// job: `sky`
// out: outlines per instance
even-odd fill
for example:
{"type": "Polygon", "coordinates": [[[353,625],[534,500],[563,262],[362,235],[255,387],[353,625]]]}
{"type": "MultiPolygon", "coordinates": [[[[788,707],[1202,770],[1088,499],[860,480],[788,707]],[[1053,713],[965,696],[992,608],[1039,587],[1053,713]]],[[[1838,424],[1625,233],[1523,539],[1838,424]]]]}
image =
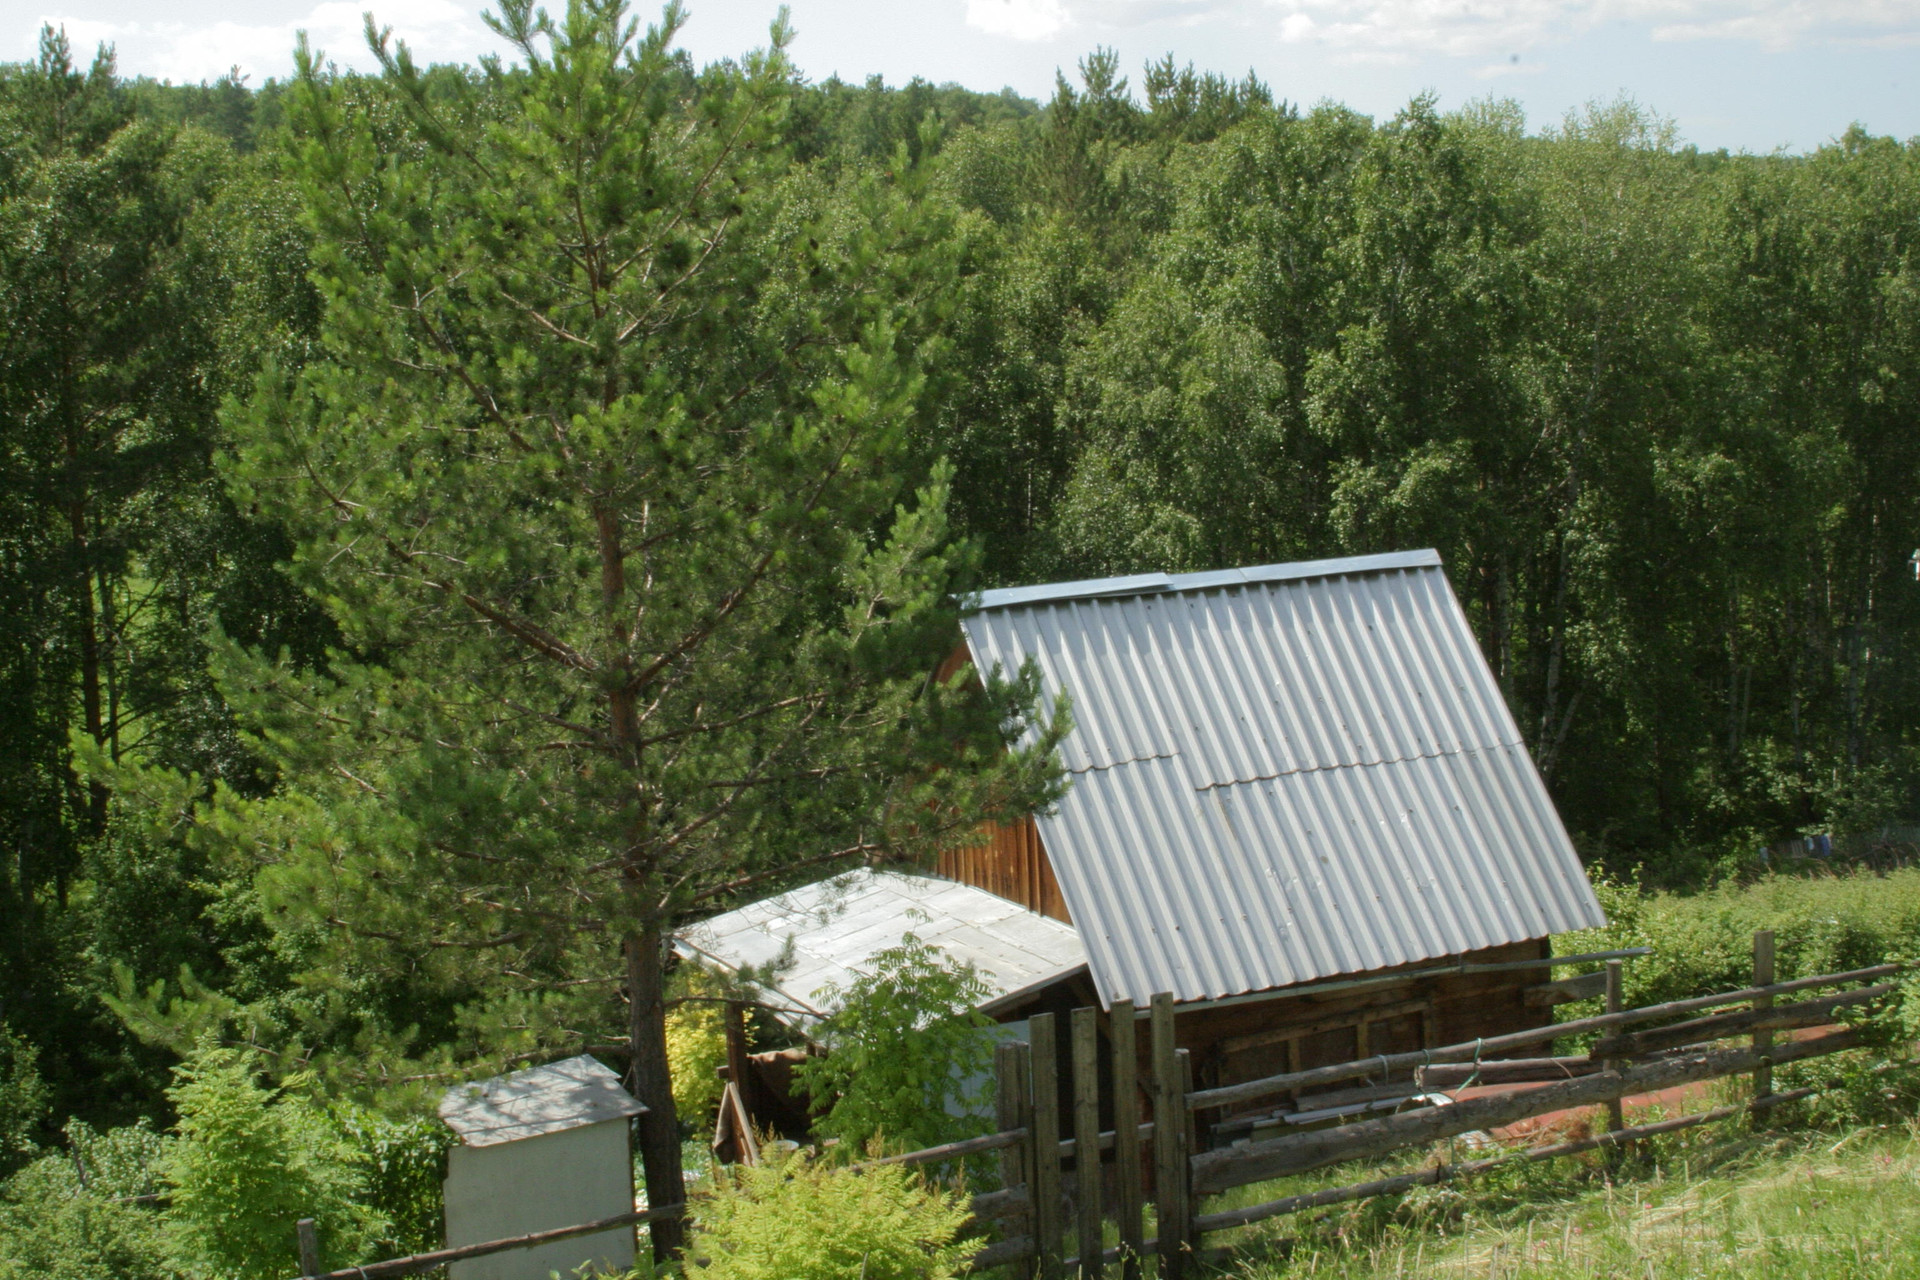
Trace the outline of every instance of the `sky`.
{"type": "MultiPolygon", "coordinates": [[[[792,0],[793,58],[809,77],[860,80],[877,73],[894,85],[913,77],[1047,98],[1055,77],[1099,45],[1115,48],[1137,88],[1143,63],[1164,56],[1236,78],[1251,70],[1279,97],[1306,106],[1328,99],[1385,118],[1418,94],[1432,92],[1445,110],[1490,97],[1517,100],[1533,127],[1549,127],[1586,104],[1627,96],[1676,125],[1682,140],[1710,149],[1804,151],[1828,142],[1854,123],[1903,139],[1920,136],[1920,0],[891,0],[792,0]]],[[[116,49],[122,74],[196,83],[237,67],[255,83],[287,75],[299,29],[342,66],[368,67],[360,14],[368,7],[425,61],[470,61],[499,44],[478,18],[486,0],[0,0],[0,60],[31,58],[42,23],[64,26],[78,53],[109,41],[116,49]]],[[[688,0],[691,15],[680,41],[700,63],[733,56],[761,44],[778,6],[770,0],[688,0]]]]}

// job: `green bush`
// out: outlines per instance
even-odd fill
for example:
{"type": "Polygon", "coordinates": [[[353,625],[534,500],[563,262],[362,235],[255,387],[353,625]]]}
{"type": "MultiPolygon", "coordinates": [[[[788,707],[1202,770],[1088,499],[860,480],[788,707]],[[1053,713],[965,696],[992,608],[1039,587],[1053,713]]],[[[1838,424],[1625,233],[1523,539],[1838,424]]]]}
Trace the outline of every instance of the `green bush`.
{"type": "Polygon", "coordinates": [[[346,1140],[355,1151],[365,1179],[361,1198],[388,1226],[374,1244],[374,1252],[384,1258],[440,1248],[444,1237],[444,1189],[448,1149],[456,1142],[450,1129],[433,1115],[396,1119],[361,1107],[338,1107],[333,1114],[346,1140]]]}
{"type": "Polygon", "coordinates": [[[71,1150],[41,1157],[0,1185],[0,1280],[179,1280],[183,1272],[172,1262],[168,1232],[159,1214],[150,1207],[125,1202],[123,1197],[144,1194],[154,1189],[148,1166],[156,1160],[165,1140],[143,1125],[99,1135],[76,1123],[68,1128],[71,1150]],[[75,1163],[75,1155],[88,1171],[84,1190],[75,1163]]]}
{"type": "Polygon", "coordinates": [[[711,1198],[703,1208],[691,1253],[708,1264],[696,1273],[704,1280],[947,1280],[957,1274],[968,1249],[956,1239],[969,1214],[963,1194],[934,1191],[905,1167],[889,1166],[862,1173],[815,1165],[799,1156],[755,1167],[739,1166],[717,1181],[711,1198]]]}
{"type": "Polygon", "coordinates": [[[259,1084],[257,1063],[250,1054],[224,1049],[202,1049],[176,1070],[177,1083],[168,1093],[179,1113],[178,1138],[170,1144],[161,1169],[170,1194],[169,1217],[180,1256],[192,1270],[229,1280],[280,1280],[299,1271],[295,1223],[302,1218],[314,1218],[323,1262],[330,1268],[361,1262],[387,1225],[378,1213],[362,1203],[368,1175],[367,1164],[326,1113],[294,1093],[272,1090],[259,1084]]]}
{"type": "MultiPolygon", "coordinates": [[[[1807,878],[1774,875],[1746,885],[1728,884],[1696,893],[1648,892],[1634,884],[1601,878],[1595,885],[1611,922],[1606,928],[1565,935],[1556,940],[1556,951],[1571,953],[1639,946],[1653,947],[1653,954],[1626,963],[1624,996],[1630,1005],[1658,1003],[1750,984],[1752,973],[1752,941],[1755,930],[1772,929],[1776,936],[1776,975],[1781,980],[1854,969],[1920,955],[1920,869],[1903,869],[1882,876],[1867,872],[1807,878]]],[[[1569,1017],[1597,1010],[1597,1004],[1565,1007],[1569,1017]]]]}
{"type": "Polygon", "coordinates": [[[48,1091],[37,1069],[37,1052],[33,1045],[14,1034],[4,1023],[0,1023],[0,1178],[30,1159],[36,1149],[35,1136],[46,1114],[48,1091]]]}
{"type": "Polygon", "coordinates": [[[972,965],[953,962],[946,954],[907,933],[899,946],[876,953],[868,963],[871,968],[845,989],[829,988],[819,997],[837,1009],[815,1033],[830,1051],[799,1067],[799,1077],[817,1106],[830,1108],[815,1130],[861,1150],[880,1137],[903,1150],[925,1148],[982,1132],[977,1091],[992,1066],[993,1045],[987,1031],[992,1022],[976,1011],[989,992],[972,965]]]}

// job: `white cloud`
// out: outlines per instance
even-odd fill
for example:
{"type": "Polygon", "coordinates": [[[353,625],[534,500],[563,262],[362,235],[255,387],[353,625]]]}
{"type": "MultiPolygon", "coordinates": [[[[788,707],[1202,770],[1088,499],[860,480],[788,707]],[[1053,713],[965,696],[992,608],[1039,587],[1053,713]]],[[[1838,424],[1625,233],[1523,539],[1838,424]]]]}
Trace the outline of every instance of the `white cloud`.
{"type": "Polygon", "coordinates": [[[1004,36],[1026,41],[1046,40],[1057,34],[1070,23],[1070,15],[1060,0],[967,0],[966,20],[969,25],[993,35],[1004,36]]]}
{"type": "MultiPolygon", "coordinates": [[[[1654,38],[1668,40],[1714,38],[1755,42],[1777,50],[1810,43],[1907,43],[1920,41],[1920,0],[1266,0],[1269,10],[1281,14],[1276,34],[1286,42],[1316,42],[1349,54],[1432,53],[1463,57],[1505,56],[1574,38],[1604,23],[1622,21],[1648,25],[1654,38]]],[[[1496,62],[1486,68],[1490,74],[1510,73],[1496,62]]]]}
{"type": "Polygon", "coordinates": [[[285,78],[291,71],[296,32],[306,30],[314,47],[341,66],[365,69],[374,64],[363,37],[363,12],[371,6],[380,24],[392,27],[396,39],[405,40],[420,61],[470,62],[500,43],[479,21],[474,7],[457,0],[408,0],[399,4],[364,3],[359,0],[324,0],[302,16],[287,21],[252,23],[230,20],[201,24],[164,20],[110,22],[48,14],[36,20],[27,36],[29,49],[43,23],[66,30],[77,61],[89,60],[98,43],[114,45],[122,75],[143,75],[184,84],[216,79],[236,65],[256,83],[270,76],[285,78]]]}

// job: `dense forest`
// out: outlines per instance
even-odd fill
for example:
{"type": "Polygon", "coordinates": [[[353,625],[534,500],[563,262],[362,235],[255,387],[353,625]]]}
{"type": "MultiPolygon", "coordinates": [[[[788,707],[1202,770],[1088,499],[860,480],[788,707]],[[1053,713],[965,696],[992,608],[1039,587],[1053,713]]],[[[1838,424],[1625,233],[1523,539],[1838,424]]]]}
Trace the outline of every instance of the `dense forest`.
{"type": "Polygon", "coordinates": [[[617,5],[584,5],[557,31],[510,3],[499,19],[522,60],[424,68],[377,38],[382,74],[342,73],[306,49],[291,80],[178,87],[129,78],[48,30],[37,61],[0,68],[0,1099],[0,1169],[74,1115],[104,1126],[167,1113],[168,1067],[209,1029],[348,1088],[402,1088],[463,1062],[628,1037],[642,1059],[663,976],[638,960],[678,923],[835,864],[915,857],[981,814],[1046,802],[1056,784],[1041,758],[1006,753],[1033,694],[1016,679],[972,695],[924,688],[952,636],[954,595],[995,585],[1436,546],[1583,856],[1620,874],[1678,887],[1739,874],[1770,841],[1920,819],[1920,146],[1855,130],[1807,155],[1701,153],[1645,106],[1617,101],[1544,125],[1493,99],[1448,112],[1420,98],[1389,120],[1284,100],[1285,87],[1091,53],[1045,103],[930,84],[806,83],[778,51],[700,69],[661,30],[621,38],[617,5]],[[612,599],[642,602],[604,645],[573,624],[612,599]],[[604,534],[644,531],[611,561],[604,534]]]}

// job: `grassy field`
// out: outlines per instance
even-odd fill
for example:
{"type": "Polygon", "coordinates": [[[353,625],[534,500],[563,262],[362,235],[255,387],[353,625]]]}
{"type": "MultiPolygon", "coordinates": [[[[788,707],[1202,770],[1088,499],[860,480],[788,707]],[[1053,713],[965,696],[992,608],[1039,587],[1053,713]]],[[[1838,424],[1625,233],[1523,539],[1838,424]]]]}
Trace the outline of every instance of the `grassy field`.
{"type": "Polygon", "coordinates": [[[1601,1159],[1507,1174],[1479,1186],[1434,1188],[1421,1197],[1344,1207],[1314,1220],[1251,1230],[1241,1244],[1255,1247],[1223,1274],[1254,1280],[1385,1280],[1389,1277],[1453,1277],[1492,1280],[1679,1280],[1762,1277],[1766,1280],[1920,1277],[1920,1122],[1831,1135],[1700,1134],[1612,1172],[1601,1159]]]}

